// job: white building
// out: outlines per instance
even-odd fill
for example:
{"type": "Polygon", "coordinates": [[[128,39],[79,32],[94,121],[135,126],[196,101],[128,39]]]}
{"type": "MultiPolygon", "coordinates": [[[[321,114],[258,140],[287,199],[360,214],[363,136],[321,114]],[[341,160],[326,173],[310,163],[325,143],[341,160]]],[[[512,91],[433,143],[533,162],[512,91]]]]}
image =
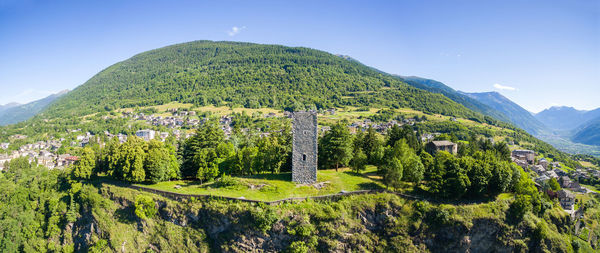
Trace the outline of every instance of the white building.
{"type": "Polygon", "coordinates": [[[144,130],[140,130],[136,132],[136,136],[140,137],[146,141],[147,141],[151,140],[155,138],[156,132],[153,130],[146,129],[144,130]]]}

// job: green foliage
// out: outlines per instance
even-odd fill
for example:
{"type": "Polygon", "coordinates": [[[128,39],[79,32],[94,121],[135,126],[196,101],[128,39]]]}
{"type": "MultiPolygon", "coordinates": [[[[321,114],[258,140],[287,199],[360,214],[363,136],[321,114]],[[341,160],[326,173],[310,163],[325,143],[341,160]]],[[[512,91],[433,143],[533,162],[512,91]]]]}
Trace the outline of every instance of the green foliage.
{"type": "Polygon", "coordinates": [[[295,241],[291,243],[287,251],[287,252],[292,253],[305,253],[309,252],[310,249],[309,248],[304,241],[295,241]]]}
{"type": "Polygon", "coordinates": [[[328,169],[335,168],[337,172],[339,167],[348,165],[352,158],[353,140],[348,128],[345,123],[338,123],[331,127],[331,130],[325,133],[319,141],[318,149],[319,160],[318,158],[319,167],[323,169],[328,169]]]}
{"type": "Polygon", "coordinates": [[[218,164],[228,157],[221,157],[222,153],[217,153],[217,148],[219,144],[224,142],[224,132],[213,122],[209,122],[196,131],[196,135],[186,140],[180,152],[182,157],[182,169],[181,167],[182,176],[186,178],[197,178],[201,180],[210,180],[216,177],[219,171],[218,164]]]}
{"type": "Polygon", "coordinates": [[[56,245],[60,251],[60,238],[62,229],[66,221],[67,204],[64,202],[68,195],[65,191],[59,190],[59,185],[65,184],[68,177],[67,172],[59,170],[50,171],[45,168],[29,163],[27,157],[12,159],[7,169],[0,172],[0,228],[0,251],[5,252],[45,252],[48,244],[56,245]]]}
{"type": "Polygon", "coordinates": [[[167,180],[178,177],[179,166],[175,156],[174,149],[167,147],[161,142],[155,140],[151,140],[148,144],[147,147],[145,163],[144,165],[146,173],[146,179],[153,183],[155,183],[167,180]]]}
{"type": "Polygon", "coordinates": [[[138,195],[137,197],[136,195],[135,206],[135,215],[139,218],[143,220],[151,218],[153,218],[156,214],[158,210],[156,206],[156,204],[152,198],[152,197],[144,195],[138,195]]]}
{"type": "Polygon", "coordinates": [[[533,211],[533,207],[531,203],[531,196],[522,194],[517,194],[519,195],[516,195],[515,199],[510,205],[510,207],[507,215],[509,218],[509,220],[512,220],[516,222],[521,221],[526,213],[528,212],[532,212],[533,211]]]}
{"type": "Polygon", "coordinates": [[[350,167],[354,172],[358,174],[365,170],[367,165],[368,159],[365,153],[359,148],[360,149],[355,149],[352,160],[351,160],[349,165],[350,167]]]}
{"type": "Polygon", "coordinates": [[[387,187],[391,187],[395,189],[400,187],[403,174],[403,168],[402,164],[399,159],[395,157],[390,155],[390,156],[387,155],[383,157],[385,159],[381,167],[381,173],[383,177],[383,182],[387,187]]]}
{"type": "Polygon", "coordinates": [[[272,225],[279,219],[276,209],[270,206],[264,205],[262,205],[253,210],[251,214],[257,228],[263,232],[265,232],[271,229],[272,225]]]}
{"type": "Polygon", "coordinates": [[[552,191],[557,192],[561,190],[561,186],[560,185],[556,179],[557,178],[551,178],[548,182],[548,183],[550,187],[551,190],[552,188],[552,191]]]}
{"type": "Polygon", "coordinates": [[[219,105],[226,104],[251,108],[268,107],[284,109],[320,108],[340,107],[348,105],[365,106],[409,107],[418,110],[449,115],[483,118],[481,114],[475,113],[456,103],[440,94],[434,94],[407,85],[399,78],[383,73],[354,61],[350,61],[334,55],[313,49],[231,42],[196,41],[162,48],[142,53],[107,68],[53,104],[43,115],[51,117],[70,115],[84,115],[105,111],[109,109],[163,104],[174,101],[199,105],[219,105]],[[352,99],[343,99],[346,95],[352,99]]]}
{"type": "Polygon", "coordinates": [[[383,157],[384,153],[384,149],[382,141],[379,135],[373,127],[369,127],[365,133],[357,134],[356,139],[355,145],[359,146],[367,156],[368,164],[379,165],[383,157]]]}
{"type": "Polygon", "coordinates": [[[73,173],[74,177],[82,179],[89,179],[91,176],[94,169],[96,165],[96,156],[94,151],[90,147],[86,147],[82,149],[82,154],[79,159],[74,165],[73,169],[73,173]]]}

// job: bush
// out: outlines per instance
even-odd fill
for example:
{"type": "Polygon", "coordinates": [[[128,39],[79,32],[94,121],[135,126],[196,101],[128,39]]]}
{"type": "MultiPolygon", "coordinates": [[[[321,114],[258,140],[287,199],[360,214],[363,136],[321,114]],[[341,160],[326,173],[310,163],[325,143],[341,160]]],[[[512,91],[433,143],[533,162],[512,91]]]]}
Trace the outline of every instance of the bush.
{"type": "Polygon", "coordinates": [[[242,182],[238,179],[225,174],[223,174],[220,179],[213,183],[211,187],[218,188],[239,189],[243,189],[248,187],[242,182]]]}
{"type": "Polygon", "coordinates": [[[533,207],[531,203],[531,197],[527,195],[526,195],[521,194],[517,195],[515,199],[510,205],[508,212],[508,216],[509,220],[513,220],[513,221],[517,222],[522,220],[525,213],[530,212],[532,211],[533,207]]]}
{"type": "Polygon", "coordinates": [[[309,251],[309,248],[304,241],[296,241],[291,243],[287,251],[287,252],[292,253],[305,253],[309,251]]]}
{"type": "Polygon", "coordinates": [[[150,218],[153,218],[156,214],[158,210],[157,209],[156,204],[152,198],[152,197],[147,196],[143,195],[139,195],[136,197],[135,208],[135,212],[136,216],[143,220],[150,218]]]}
{"type": "Polygon", "coordinates": [[[278,220],[278,216],[274,208],[272,208],[263,204],[264,205],[261,205],[251,213],[253,219],[255,223],[255,226],[259,228],[261,231],[265,232],[271,229],[273,223],[274,223],[278,220]]]}

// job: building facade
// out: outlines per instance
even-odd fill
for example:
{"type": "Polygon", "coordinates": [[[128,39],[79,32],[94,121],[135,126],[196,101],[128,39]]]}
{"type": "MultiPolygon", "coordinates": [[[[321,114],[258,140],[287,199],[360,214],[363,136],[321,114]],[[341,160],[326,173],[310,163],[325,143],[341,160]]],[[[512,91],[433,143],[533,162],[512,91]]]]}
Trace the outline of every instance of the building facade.
{"type": "Polygon", "coordinates": [[[293,124],[292,128],[293,138],[292,167],[292,182],[307,184],[316,182],[317,178],[317,115],[315,111],[311,111],[307,112],[293,112],[293,124]]]}

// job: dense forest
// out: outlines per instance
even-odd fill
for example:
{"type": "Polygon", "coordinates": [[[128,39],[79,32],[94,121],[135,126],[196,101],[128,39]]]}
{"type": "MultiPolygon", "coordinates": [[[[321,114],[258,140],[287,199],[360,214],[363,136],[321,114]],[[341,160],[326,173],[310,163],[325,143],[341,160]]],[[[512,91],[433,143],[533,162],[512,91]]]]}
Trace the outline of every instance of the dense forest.
{"type": "Polygon", "coordinates": [[[321,51],[305,48],[294,48],[282,46],[232,42],[197,41],[162,48],[142,53],[105,69],[50,107],[41,117],[80,116],[102,111],[120,108],[161,104],[176,101],[201,105],[221,105],[242,106],[248,108],[268,107],[291,110],[307,108],[328,108],[348,105],[413,108],[421,111],[484,120],[482,115],[469,110],[440,94],[435,94],[409,86],[396,77],[383,73],[359,63],[321,51]]]}

